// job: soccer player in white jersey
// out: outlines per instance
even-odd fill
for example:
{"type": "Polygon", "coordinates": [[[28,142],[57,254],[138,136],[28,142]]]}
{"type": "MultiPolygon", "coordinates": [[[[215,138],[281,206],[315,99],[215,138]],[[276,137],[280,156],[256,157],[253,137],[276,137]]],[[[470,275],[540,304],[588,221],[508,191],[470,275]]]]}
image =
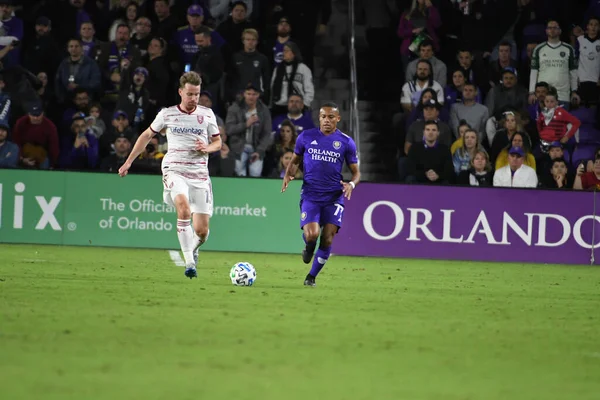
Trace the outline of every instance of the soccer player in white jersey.
{"type": "Polygon", "coordinates": [[[191,279],[198,276],[196,269],[199,247],[207,240],[209,233],[209,221],[213,211],[213,194],[208,168],[209,153],[220,151],[222,143],[216,118],[212,110],[198,105],[201,86],[201,77],[195,72],[187,72],[182,75],[179,82],[179,94],[182,100],[179,105],[162,109],[149,127],[138,138],[128,158],[118,172],[121,177],[126,176],[133,162],[144,150],[152,138],[159,132],[166,131],[169,148],[162,162],[162,166],[164,193],[163,198],[166,203],[174,207],[177,212],[177,234],[186,264],[185,276],[191,279]]]}
{"type": "Polygon", "coordinates": [[[559,101],[566,106],[570,103],[575,105],[579,104],[580,98],[577,92],[578,84],[577,69],[577,59],[574,48],[568,44],[560,41],[561,29],[557,21],[549,20],[546,27],[547,41],[538,45],[533,51],[531,65],[529,96],[529,103],[534,104],[537,99],[535,95],[535,89],[537,82],[546,82],[557,89],[559,101]]]}

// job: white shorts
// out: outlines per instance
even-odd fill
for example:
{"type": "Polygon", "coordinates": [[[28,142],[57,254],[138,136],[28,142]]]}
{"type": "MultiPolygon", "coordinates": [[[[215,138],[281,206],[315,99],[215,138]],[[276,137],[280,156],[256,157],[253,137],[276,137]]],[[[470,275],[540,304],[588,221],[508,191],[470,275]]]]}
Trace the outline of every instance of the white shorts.
{"type": "Polygon", "coordinates": [[[163,187],[164,185],[163,198],[164,202],[169,205],[175,207],[175,197],[181,194],[186,197],[190,206],[191,213],[206,214],[212,217],[213,211],[213,199],[212,186],[210,180],[203,182],[193,182],[175,173],[163,174],[163,187]]]}

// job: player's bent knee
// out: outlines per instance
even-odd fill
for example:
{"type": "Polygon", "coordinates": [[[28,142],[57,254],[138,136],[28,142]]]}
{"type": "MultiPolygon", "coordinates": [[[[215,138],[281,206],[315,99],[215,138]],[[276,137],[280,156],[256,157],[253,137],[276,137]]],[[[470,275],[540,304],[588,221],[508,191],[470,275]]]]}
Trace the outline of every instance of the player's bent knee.
{"type": "Polygon", "coordinates": [[[208,232],[209,230],[207,226],[201,226],[203,227],[196,228],[195,231],[198,237],[205,239],[208,235],[208,232]]]}
{"type": "Polygon", "coordinates": [[[305,239],[309,242],[314,242],[318,240],[319,234],[319,230],[317,229],[312,229],[308,227],[304,229],[304,233],[305,239]]]}
{"type": "Polygon", "coordinates": [[[318,239],[318,235],[319,234],[316,233],[312,234],[306,235],[306,240],[309,242],[316,242],[318,239]]]}

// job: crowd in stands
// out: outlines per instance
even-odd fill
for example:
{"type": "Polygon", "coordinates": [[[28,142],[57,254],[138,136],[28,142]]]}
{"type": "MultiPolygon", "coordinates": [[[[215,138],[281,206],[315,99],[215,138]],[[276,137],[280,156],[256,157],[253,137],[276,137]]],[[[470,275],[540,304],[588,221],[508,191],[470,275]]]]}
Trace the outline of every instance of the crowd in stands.
{"type": "MultiPolygon", "coordinates": [[[[315,93],[312,70],[315,44],[331,15],[331,0],[0,0],[0,168],[54,169],[116,172],[131,150],[133,143],[161,108],[178,103],[177,80],[184,71],[193,70],[201,75],[203,82],[200,104],[215,110],[224,143],[223,150],[212,155],[209,164],[212,176],[281,177],[290,159],[298,133],[315,125],[310,113],[315,93]]],[[[363,4],[369,45],[377,51],[370,63],[382,71],[372,80],[376,90],[390,87],[384,83],[393,76],[402,80],[395,93],[402,110],[393,117],[393,142],[397,143],[399,181],[412,183],[589,189],[600,185],[600,19],[600,0],[371,0],[363,4]],[[397,52],[398,68],[386,60],[385,50],[397,52]]],[[[165,138],[158,134],[133,166],[132,173],[160,173],[160,161],[169,148],[165,138]]]]}
{"type": "MultiPolygon", "coordinates": [[[[331,0],[0,0],[0,168],[13,168],[116,172],[128,155],[138,135],[148,127],[159,110],[178,103],[177,84],[182,73],[189,70],[199,72],[203,81],[200,105],[214,109],[224,144],[222,150],[211,155],[209,167],[213,176],[249,176],[280,177],[289,162],[298,133],[315,126],[311,116],[311,106],[315,93],[312,73],[314,48],[319,33],[324,31],[331,13],[331,0]]],[[[165,136],[157,135],[132,167],[131,173],[160,173],[161,159],[169,149],[165,136]]]]}
{"type": "MultiPolygon", "coordinates": [[[[402,107],[393,117],[391,141],[397,144],[397,160],[399,181],[411,183],[512,187],[595,189],[600,183],[600,113],[597,107],[600,97],[600,0],[377,0],[364,3],[367,40],[371,49],[381,53],[381,41],[391,42],[391,34],[400,47],[388,50],[398,52],[397,67],[403,71],[401,86],[396,89],[395,97],[402,107]]],[[[371,53],[388,75],[390,66],[382,63],[387,56],[387,64],[393,64],[394,56],[371,53]]],[[[372,76],[371,92],[377,92],[384,84],[372,76]]]]}

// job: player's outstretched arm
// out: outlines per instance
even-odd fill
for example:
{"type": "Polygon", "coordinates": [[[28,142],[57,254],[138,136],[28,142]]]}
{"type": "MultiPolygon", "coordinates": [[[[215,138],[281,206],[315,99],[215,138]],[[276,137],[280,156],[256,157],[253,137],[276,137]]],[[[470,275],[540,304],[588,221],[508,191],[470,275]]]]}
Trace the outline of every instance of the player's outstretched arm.
{"type": "Polygon", "coordinates": [[[352,173],[352,177],[350,182],[345,182],[341,181],[342,187],[343,192],[345,197],[349,199],[351,198],[351,194],[356,186],[360,181],[360,172],[358,166],[359,165],[355,163],[348,165],[352,173]]]}
{"type": "Polygon", "coordinates": [[[298,169],[301,160],[300,156],[294,153],[290,162],[287,168],[284,176],[283,181],[281,192],[285,192],[287,188],[290,181],[294,179],[298,169]]]}
{"type": "Polygon", "coordinates": [[[130,154],[125,162],[118,172],[121,177],[126,176],[130,167],[135,159],[143,152],[150,141],[155,135],[156,133],[149,128],[147,128],[138,138],[130,154]]]}

